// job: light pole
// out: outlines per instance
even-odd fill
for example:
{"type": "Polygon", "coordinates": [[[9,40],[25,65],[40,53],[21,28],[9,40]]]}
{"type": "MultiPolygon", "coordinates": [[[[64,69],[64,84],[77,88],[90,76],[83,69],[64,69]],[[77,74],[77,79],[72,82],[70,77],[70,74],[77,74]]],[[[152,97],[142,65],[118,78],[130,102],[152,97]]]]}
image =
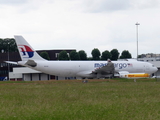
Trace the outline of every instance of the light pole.
{"type": "MultiPolygon", "coordinates": [[[[2,48],[1,53],[4,53],[4,50],[2,48]]],[[[1,67],[3,67],[3,63],[1,63],[1,67]]]]}
{"type": "Polygon", "coordinates": [[[138,25],[139,25],[141,24],[137,22],[135,25],[136,25],[137,35],[137,62],[138,60],[138,25]]]}
{"type": "MultiPolygon", "coordinates": [[[[9,71],[10,73],[9,62],[8,64],[8,81],[9,79],[9,71]]],[[[8,62],[9,60],[9,41],[8,43],[8,62]]]]}

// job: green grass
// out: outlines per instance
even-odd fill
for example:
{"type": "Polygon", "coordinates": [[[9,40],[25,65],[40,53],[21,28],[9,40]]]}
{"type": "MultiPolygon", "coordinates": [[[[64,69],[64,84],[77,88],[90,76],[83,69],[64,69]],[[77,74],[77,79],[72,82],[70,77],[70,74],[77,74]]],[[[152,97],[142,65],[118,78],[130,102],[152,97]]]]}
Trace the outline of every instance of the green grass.
{"type": "Polygon", "coordinates": [[[62,81],[30,82],[0,82],[0,120],[34,120],[96,120],[160,120],[160,82],[158,82],[154,79],[139,79],[136,83],[132,80],[124,79],[116,79],[114,80],[101,80],[97,81],[91,80],[87,83],[83,83],[79,80],[71,81],[62,81]]]}

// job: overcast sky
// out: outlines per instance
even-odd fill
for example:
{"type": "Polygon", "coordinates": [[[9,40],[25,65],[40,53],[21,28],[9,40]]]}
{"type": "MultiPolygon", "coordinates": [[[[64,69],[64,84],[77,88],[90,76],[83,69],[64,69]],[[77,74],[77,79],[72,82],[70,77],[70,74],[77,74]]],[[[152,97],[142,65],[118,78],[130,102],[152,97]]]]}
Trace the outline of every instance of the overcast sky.
{"type": "Polygon", "coordinates": [[[98,48],[102,52],[106,50],[118,49],[120,53],[124,50],[128,50],[132,55],[133,58],[136,58],[137,54],[137,49],[136,22],[141,23],[138,27],[138,32],[139,54],[153,53],[160,54],[160,1],[158,0],[0,0],[0,38],[13,38],[14,35],[22,35],[31,45],[35,50],[48,49],[76,49],[77,51],[82,50],[86,51],[87,56],[91,56],[91,52],[94,48],[98,48]]]}

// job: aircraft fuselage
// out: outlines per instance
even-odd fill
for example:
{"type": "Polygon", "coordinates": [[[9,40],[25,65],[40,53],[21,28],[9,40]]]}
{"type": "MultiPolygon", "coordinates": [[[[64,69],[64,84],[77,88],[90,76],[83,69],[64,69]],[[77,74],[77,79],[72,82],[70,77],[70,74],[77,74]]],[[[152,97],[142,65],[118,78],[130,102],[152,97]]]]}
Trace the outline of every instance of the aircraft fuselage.
{"type": "MultiPolygon", "coordinates": [[[[97,76],[95,75],[90,73],[96,69],[105,66],[107,63],[107,61],[44,61],[36,61],[37,65],[36,67],[30,67],[33,69],[49,74],[59,76],[71,77],[75,76],[82,77],[88,77],[93,78],[97,76]]],[[[151,64],[146,62],[128,61],[112,61],[113,64],[114,62],[115,72],[117,72],[126,71],[130,73],[148,73],[150,74],[156,71],[158,69],[151,64]]],[[[21,64],[20,62],[19,64],[21,64]]]]}

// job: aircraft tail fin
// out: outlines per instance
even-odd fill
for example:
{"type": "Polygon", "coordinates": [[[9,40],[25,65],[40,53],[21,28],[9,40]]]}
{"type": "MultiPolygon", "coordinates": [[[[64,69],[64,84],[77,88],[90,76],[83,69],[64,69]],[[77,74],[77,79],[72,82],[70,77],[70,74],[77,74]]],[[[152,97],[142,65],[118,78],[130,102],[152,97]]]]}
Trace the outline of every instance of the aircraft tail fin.
{"type": "Polygon", "coordinates": [[[15,35],[14,37],[16,42],[19,53],[22,61],[27,61],[28,59],[39,60],[46,60],[42,58],[30,45],[22,36],[15,35]]]}

